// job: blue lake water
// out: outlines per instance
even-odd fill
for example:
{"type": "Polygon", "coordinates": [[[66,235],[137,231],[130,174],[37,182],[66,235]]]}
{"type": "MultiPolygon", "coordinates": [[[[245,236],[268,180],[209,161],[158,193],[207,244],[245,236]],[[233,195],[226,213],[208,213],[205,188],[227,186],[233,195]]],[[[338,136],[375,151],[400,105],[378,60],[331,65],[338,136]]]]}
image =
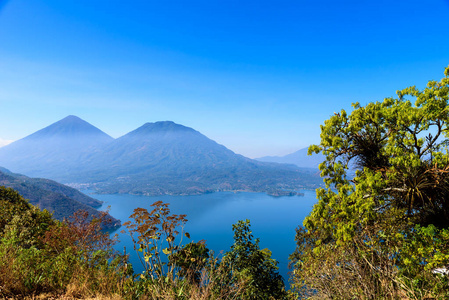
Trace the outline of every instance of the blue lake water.
{"type": "MultiPolygon", "coordinates": [[[[287,283],[288,277],[288,256],[295,250],[295,228],[302,223],[303,219],[308,215],[316,201],[315,191],[305,190],[303,196],[281,197],[274,197],[261,193],[243,193],[223,192],[192,196],[160,196],[154,197],[119,194],[109,195],[88,194],[91,196],[105,202],[100,209],[105,210],[110,205],[110,214],[114,217],[120,219],[123,223],[127,221],[135,208],[140,207],[150,210],[150,205],[159,200],[170,204],[171,213],[178,214],[186,214],[188,221],[185,226],[184,230],[190,233],[191,239],[183,238],[185,242],[193,241],[206,240],[207,247],[218,254],[222,251],[228,251],[233,243],[233,236],[232,225],[239,220],[249,219],[251,223],[251,229],[255,238],[260,238],[260,248],[267,248],[272,251],[272,255],[279,263],[279,271],[287,283]]],[[[126,246],[126,251],[131,254],[131,261],[136,272],[142,271],[142,267],[134,252],[132,242],[129,236],[119,232],[124,228],[121,228],[114,233],[118,233],[120,242],[114,247],[121,252],[126,246]]]]}

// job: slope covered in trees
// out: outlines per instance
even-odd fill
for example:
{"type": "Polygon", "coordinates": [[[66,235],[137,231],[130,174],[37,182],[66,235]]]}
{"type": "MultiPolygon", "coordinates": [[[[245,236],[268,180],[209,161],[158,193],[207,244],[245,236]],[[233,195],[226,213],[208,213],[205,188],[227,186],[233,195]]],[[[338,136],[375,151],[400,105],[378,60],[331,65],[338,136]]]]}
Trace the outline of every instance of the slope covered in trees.
{"type": "MultiPolygon", "coordinates": [[[[40,178],[30,178],[23,175],[10,172],[6,169],[0,170],[0,186],[12,188],[19,192],[22,196],[29,200],[31,204],[38,206],[41,209],[45,209],[52,213],[54,218],[61,221],[65,218],[67,218],[79,210],[83,210],[87,212],[92,216],[97,216],[101,213],[94,208],[101,206],[101,202],[86,195],[73,188],[63,185],[51,180],[40,178]]],[[[120,221],[108,215],[107,218],[108,222],[105,224],[105,228],[112,229],[120,226],[120,221]]]]}

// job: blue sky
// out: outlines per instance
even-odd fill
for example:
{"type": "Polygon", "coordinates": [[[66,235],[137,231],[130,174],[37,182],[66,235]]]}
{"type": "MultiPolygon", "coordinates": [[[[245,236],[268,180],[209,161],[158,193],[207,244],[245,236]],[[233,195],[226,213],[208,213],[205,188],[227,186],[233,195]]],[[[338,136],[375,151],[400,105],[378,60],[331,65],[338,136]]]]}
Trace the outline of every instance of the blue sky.
{"type": "Polygon", "coordinates": [[[182,1],[10,0],[0,1],[0,145],[5,140],[17,140],[70,114],[77,115],[114,137],[118,137],[148,122],[170,120],[193,128],[234,151],[252,158],[268,155],[285,155],[319,141],[319,125],[341,108],[349,110],[352,102],[366,103],[395,95],[396,90],[412,85],[422,87],[431,79],[439,80],[449,62],[449,0],[365,1],[314,1],[310,0],[282,1],[182,1]]]}

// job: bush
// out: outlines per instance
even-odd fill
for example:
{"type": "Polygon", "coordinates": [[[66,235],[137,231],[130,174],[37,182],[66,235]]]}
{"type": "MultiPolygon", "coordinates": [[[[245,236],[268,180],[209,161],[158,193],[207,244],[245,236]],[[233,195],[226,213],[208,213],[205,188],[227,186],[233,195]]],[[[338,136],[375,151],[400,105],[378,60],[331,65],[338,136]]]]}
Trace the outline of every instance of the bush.
{"type": "Polygon", "coordinates": [[[126,267],[126,258],[113,252],[111,247],[114,242],[107,234],[101,231],[101,220],[94,220],[87,223],[88,213],[80,212],[74,215],[73,219],[61,222],[52,219],[51,215],[46,211],[41,211],[29,203],[13,190],[0,187],[0,211],[1,217],[0,238],[0,296],[7,297],[22,297],[44,293],[49,293],[57,295],[63,294],[84,297],[99,294],[106,294],[121,293],[121,289],[130,279],[129,272],[126,267]]]}

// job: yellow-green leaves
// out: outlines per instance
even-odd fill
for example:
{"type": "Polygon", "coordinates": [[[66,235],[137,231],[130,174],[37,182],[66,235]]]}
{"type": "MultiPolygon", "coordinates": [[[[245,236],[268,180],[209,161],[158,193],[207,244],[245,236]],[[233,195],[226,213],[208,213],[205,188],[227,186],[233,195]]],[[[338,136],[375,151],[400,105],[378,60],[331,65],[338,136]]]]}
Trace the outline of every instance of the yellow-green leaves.
{"type": "MultiPolygon", "coordinates": [[[[325,277],[335,281],[342,273],[349,274],[347,278],[360,278],[365,269],[371,272],[366,275],[379,288],[384,282],[388,282],[393,274],[415,277],[434,268],[449,264],[449,79],[449,66],[444,73],[446,77],[439,81],[430,81],[422,91],[413,86],[397,91],[398,99],[387,98],[380,102],[373,102],[363,106],[359,103],[354,103],[352,113],[342,111],[331,116],[321,127],[321,143],[309,147],[309,154],[321,152],[325,157],[319,168],[327,189],[317,189],[318,202],[303,223],[304,228],[297,231],[298,248],[296,253],[297,267],[307,274],[320,274],[313,277],[321,284],[325,277]],[[319,258],[328,270],[316,269],[320,265],[319,258]],[[335,257],[338,252],[338,259],[332,261],[331,257],[335,257]]],[[[368,282],[360,282],[360,289],[355,291],[354,298],[362,298],[359,293],[368,282]]],[[[372,299],[383,298],[378,295],[372,299]]]]}

